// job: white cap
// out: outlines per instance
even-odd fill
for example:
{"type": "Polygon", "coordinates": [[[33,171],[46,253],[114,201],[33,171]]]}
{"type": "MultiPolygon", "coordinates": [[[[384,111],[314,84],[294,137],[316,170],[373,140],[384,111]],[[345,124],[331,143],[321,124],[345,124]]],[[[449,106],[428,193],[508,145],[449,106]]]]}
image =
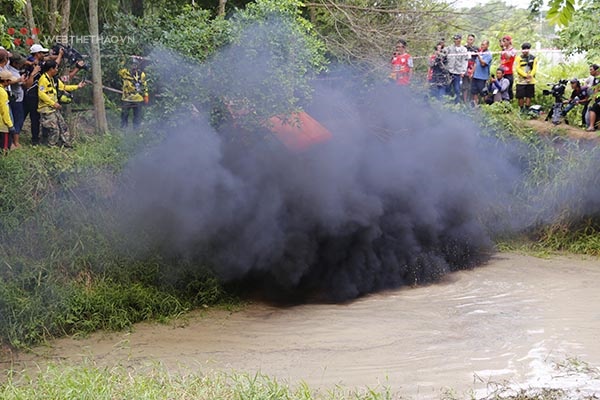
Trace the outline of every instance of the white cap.
{"type": "Polygon", "coordinates": [[[38,44],[35,44],[30,47],[30,53],[32,54],[42,52],[49,52],[49,50],[38,44]]]}

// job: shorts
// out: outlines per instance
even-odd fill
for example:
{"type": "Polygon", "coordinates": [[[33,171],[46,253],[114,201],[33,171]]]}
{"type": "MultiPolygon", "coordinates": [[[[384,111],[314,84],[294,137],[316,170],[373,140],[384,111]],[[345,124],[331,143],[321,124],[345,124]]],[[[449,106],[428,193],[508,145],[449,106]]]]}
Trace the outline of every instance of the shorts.
{"type": "Polygon", "coordinates": [[[478,95],[482,92],[486,85],[487,80],[474,78],[472,79],[471,88],[471,94],[474,95],[478,95]]]}
{"type": "Polygon", "coordinates": [[[535,94],[535,85],[533,84],[517,84],[516,87],[516,92],[515,97],[516,99],[529,98],[533,98],[535,94]]]}

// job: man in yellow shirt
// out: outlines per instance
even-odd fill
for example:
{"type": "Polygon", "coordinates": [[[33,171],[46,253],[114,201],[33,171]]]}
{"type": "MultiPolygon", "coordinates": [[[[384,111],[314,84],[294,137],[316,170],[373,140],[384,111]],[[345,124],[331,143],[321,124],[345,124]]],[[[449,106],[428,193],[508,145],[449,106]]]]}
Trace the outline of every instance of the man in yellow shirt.
{"type": "Polygon", "coordinates": [[[133,128],[139,128],[141,120],[142,103],[148,104],[148,91],[145,72],[140,71],[138,60],[134,59],[131,64],[130,69],[124,68],[118,72],[123,81],[122,88],[122,101],[121,124],[121,128],[127,128],[130,111],[133,111],[133,128]]]}
{"type": "Polygon", "coordinates": [[[81,82],[77,85],[65,85],[62,81],[54,79],[58,72],[58,66],[55,61],[51,60],[44,63],[41,70],[42,74],[38,82],[38,95],[39,99],[38,106],[38,111],[40,114],[40,120],[42,128],[46,129],[48,133],[48,146],[55,146],[60,145],[64,147],[72,147],[73,138],[65,121],[60,111],[61,105],[58,101],[58,91],[72,91],[85,86],[85,82],[81,82]]]}
{"type": "Polygon", "coordinates": [[[531,100],[535,94],[535,85],[536,81],[535,76],[537,71],[538,61],[534,55],[530,53],[531,44],[526,42],[522,44],[522,54],[516,56],[515,61],[517,75],[516,88],[516,93],[515,97],[518,99],[518,103],[521,110],[523,112],[527,111],[531,104],[531,100]]]}

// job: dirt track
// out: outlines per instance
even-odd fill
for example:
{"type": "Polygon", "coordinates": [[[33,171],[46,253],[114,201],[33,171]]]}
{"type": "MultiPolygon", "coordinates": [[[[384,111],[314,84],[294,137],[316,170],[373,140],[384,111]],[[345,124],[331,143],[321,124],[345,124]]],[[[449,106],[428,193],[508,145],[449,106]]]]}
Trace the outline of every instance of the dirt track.
{"type": "Polygon", "coordinates": [[[588,132],[581,128],[562,123],[558,125],[555,125],[550,122],[545,121],[543,116],[538,119],[527,120],[527,124],[536,131],[543,135],[551,137],[562,137],[577,140],[583,140],[600,143],[600,139],[599,132],[588,132]]]}

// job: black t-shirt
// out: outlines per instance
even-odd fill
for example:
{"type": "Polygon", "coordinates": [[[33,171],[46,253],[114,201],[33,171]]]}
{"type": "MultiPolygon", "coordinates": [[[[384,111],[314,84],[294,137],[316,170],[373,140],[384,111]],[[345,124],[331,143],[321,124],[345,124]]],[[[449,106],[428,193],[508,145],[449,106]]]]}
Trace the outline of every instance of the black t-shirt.
{"type": "MultiPolygon", "coordinates": [[[[38,98],[38,83],[39,79],[41,76],[41,71],[39,71],[33,78],[33,82],[31,86],[32,87],[27,88],[25,94],[26,97],[33,98],[38,98]]],[[[25,69],[27,77],[28,77],[32,74],[34,66],[32,65],[27,65],[25,69]]]]}

